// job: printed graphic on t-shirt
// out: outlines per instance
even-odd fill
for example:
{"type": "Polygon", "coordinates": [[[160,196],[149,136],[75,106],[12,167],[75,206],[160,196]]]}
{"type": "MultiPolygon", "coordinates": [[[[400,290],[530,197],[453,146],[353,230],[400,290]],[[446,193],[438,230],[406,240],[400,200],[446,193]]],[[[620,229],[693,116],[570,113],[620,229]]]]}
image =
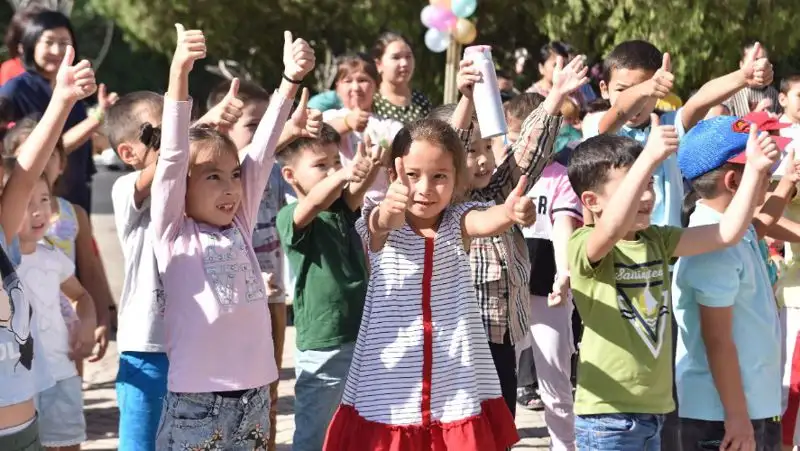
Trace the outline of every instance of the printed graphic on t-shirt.
{"type": "Polygon", "coordinates": [[[33,357],[33,338],[30,334],[30,322],[33,312],[32,308],[23,292],[22,286],[13,266],[4,251],[0,248],[0,276],[2,276],[3,285],[0,289],[0,329],[4,329],[10,332],[14,338],[13,342],[0,343],[0,360],[16,359],[26,370],[31,370],[33,357]]]}
{"type": "Polygon", "coordinates": [[[632,326],[654,357],[658,356],[662,347],[666,328],[669,322],[669,315],[668,300],[669,292],[665,285],[663,266],[663,261],[657,260],[642,264],[628,265],[616,263],[615,268],[617,299],[621,315],[632,326]]]}
{"type": "Polygon", "coordinates": [[[224,306],[233,305],[236,297],[235,289],[238,277],[244,277],[247,293],[239,293],[240,299],[252,302],[266,299],[266,289],[259,272],[256,272],[247,256],[247,245],[238,227],[233,227],[217,233],[205,233],[200,235],[203,246],[203,257],[206,273],[209,277],[209,281],[219,303],[224,306]]]}

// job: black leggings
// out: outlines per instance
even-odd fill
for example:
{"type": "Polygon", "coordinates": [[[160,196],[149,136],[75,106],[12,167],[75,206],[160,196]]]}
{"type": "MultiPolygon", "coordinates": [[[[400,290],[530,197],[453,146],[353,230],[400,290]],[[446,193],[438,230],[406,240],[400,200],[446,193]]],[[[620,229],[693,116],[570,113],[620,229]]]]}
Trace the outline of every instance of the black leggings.
{"type": "Polygon", "coordinates": [[[508,331],[507,331],[504,337],[504,342],[500,344],[489,342],[489,346],[499,379],[502,395],[512,414],[515,416],[516,410],[516,390],[517,386],[516,363],[516,355],[514,346],[511,344],[508,331]]]}

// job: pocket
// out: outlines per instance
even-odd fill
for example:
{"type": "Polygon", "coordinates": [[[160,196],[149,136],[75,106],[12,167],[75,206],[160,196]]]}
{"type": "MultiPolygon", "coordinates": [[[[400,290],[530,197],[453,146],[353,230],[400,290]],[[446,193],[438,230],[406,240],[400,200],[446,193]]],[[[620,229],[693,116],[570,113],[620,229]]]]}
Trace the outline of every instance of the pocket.
{"type": "Polygon", "coordinates": [[[186,394],[174,395],[169,406],[170,410],[169,415],[174,425],[181,428],[200,427],[211,423],[214,417],[215,395],[199,393],[200,394],[186,394]]]}
{"type": "Polygon", "coordinates": [[[599,435],[629,432],[634,428],[635,422],[630,416],[622,414],[604,414],[584,417],[581,426],[585,429],[587,429],[594,433],[599,435]]]}

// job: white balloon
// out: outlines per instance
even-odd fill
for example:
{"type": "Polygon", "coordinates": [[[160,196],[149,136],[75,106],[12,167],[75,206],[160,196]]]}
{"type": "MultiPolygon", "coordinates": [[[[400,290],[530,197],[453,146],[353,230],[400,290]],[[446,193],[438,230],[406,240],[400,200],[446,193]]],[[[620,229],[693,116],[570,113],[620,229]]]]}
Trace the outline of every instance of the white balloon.
{"type": "Polygon", "coordinates": [[[433,52],[438,53],[444,52],[449,46],[451,42],[451,37],[449,33],[446,33],[433,28],[429,28],[426,33],[424,39],[426,47],[433,52]]]}

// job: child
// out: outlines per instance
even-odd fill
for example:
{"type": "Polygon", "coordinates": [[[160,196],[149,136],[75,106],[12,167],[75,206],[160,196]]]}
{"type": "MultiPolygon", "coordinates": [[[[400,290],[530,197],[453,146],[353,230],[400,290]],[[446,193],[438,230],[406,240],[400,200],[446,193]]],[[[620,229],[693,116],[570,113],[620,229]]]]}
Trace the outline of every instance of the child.
{"type": "Polygon", "coordinates": [[[14,268],[21,261],[16,235],[26,217],[29,201],[63,128],[68,114],[76,102],[92,94],[96,89],[94,74],[88,61],[82,61],[73,67],[74,50],[68,46],[57,76],[51,100],[39,124],[23,145],[2,195],[2,211],[0,225],[4,233],[0,234],[0,271],[3,277],[3,290],[0,303],[0,345],[6,352],[7,358],[0,360],[0,450],[18,451],[41,448],[36,414],[33,400],[34,394],[52,388],[55,382],[47,367],[42,347],[39,342],[41,328],[30,297],[25,294],[14,268]]]}
{"type": "MultiPolygon", "coordinates": [[[[492,151],[494,162],[502,162],[507,157],[509,146],[514,144],[519,138],[524,120],[528,117],[529,113],[524,115],[525,110],[531,112],[544,101],[545,97],[537,93],[525,93],[504,103],[504,114],[507,125],[507,134],[504,136],[499,136],[492,139],[492,151]]],[[[473,129],[472,139],[477,141],[479,137],[473,129]]],[[[472,121],[477,124],[477,119],[472,121]]]]}
{"type": "Polygon", "coordinates": [[[282,245],[288,257],[292,271],[297,277],[293,298],[294,302],[296,337],[295,431],[293,445],[294,450],[318,450],[322,448],[327,428],[340,401],[358,332],[366,289],[367,272],[362,243],[353,230],[365,192],[371,185],[379,167],[366,153],[362,143],[351,167],[342,167],[339,155],[340,136],[330,125],[324,124],[318,139],[303,138],[291,143],[278,154],[284,178],[298,195],[298,201],[282,208],[278,215],[277,225],[282,245]]]}
{"type": "MultiPolygon", "coordinates": [[[[781,109],[779,102],[779,94],[769,81],[765,83],[751,84],[738,90],[733,93],[725,100],[724,105],[733,116],[744,116],[749,113],[757,110],[758,105],[764,106],[764,100],[768,101],[763,110],[767,110],[773,113],[781,114],[781,109]]],[[[756,50],[761,57],[767,58],[767,53],[766,49],[762,48],[758,42],[750,42],[743,46],[741,50],[742,59],[739,66],[744,66],[749,56],[756,50]]]]}
{"type": "MultiPolygon", "coordinates": [[[[680,332],[676,352],[676,375],[683,449],[694,449],[702,443],[715,443],[723,449],[776,449],[779,445],[779,436],[769,433],[771,418],[781,414],[780,326],[776,304],[755,229],[751,228],[733,247],[704,255],[678,260],[673,288],[676,294],[675,315],[680,332]]],[[[700,199],[690,219],[690,226],[714,225],[735,214],[740,216],[743,204],[762,203],[766,194],[768,179],[765,173],[756,174],[750,166],[760,152],[779,155],[778,147],[766,132],[756,138],[756,126],[731,116],[720,116],[701,123],[687,135],[678,155],[681,169],[700,199]],[[756,178],[756,191],[751,191],[748,182],[756,178]],[[741,199],[743,190],[747,190],[747,201],[741,199]]]]}
{"type": "Polygon", "coordinates": [[[800,142],[800,74],[793,74],[782,79],[780,85],[779,103],[783,111],[779,121],[792,125],[781,131],[781,135],[794,138],[796,142],[800,142]]]}
{"type": "Polygon", "coordinates": [[[94,333],[96,317],[94,302],[89,294],[74,275],[75,269],[74,263],[55,246],[46,242],[39,243],[45,237],[51,217],[51,204],[50,183],[43,175],[35,186],[28,207],[28,213],[19,234],[22,259],[17,271],[32,306],[39,316],[40,331],[38,335],[44,350],[47,367],[57,384],[39,393],[36,400],[42,445],[50,449],[77,450],[86,439],[86,426],[83,414],[82,383],[72,359],[80,359],[91,354],[94,343],[94,333]],[[71,353],[67,328],[60,310],[60,297],[62,292],[75,304],[81,327],[81,348],[76,356],[71,353]]]}
{"type": "Polygon", "coordinates": [[[678,149],[678,134],[674,126],[658,126],[658,116],[652,114],[653,131],[644,150],[636,141],[625,137],[602,135],[583,142],[573,153],[568,169],[570,182],[595,222],[576,231],[569,241],[570,281],[575,302],[585,325],[578,369],[578,385],[575,402],[576,424],[576,444],[579,449],[628,451],[659,451],[661,444],[660,430],[666,414],[673,410],[671,348],[669,265],[671,258],[714,251],[738,242],[748,229],[756,204],[755,194],[771,165],[777,160],[778,151],[770,147],[762,150],[755,138],[748,155],[748,165],[732,204],[719,223],[685,229],[650,225],[654,196],[650,180],[657,167],[678,149]]]}
{"type": "Polygon", "coordinates": [[[169,363],[168,391],[157,437],[157,449],[182,449],[186,447],[251,448],[265,447],[268,439],[269,384],[277,378],[272,342],[266,289],[250,242],[259,203],[274,162],[272,154],[299,84],[314,67],[313,49],[301,38],[293,42],[290,32],[285,32],[283,57],[285,70],[279,90],[275,93],[246,153],[239,157],[234,143],[226,136],[206,126],[189,129],[191,109],[188,93],[188,75],[197,60],[205,57],[205,38],[200,30],[186,31],[178,24],[178,44],[171,69],[169,86],[164,105],[162,144],[151,191],[151,223],[156,257],[166,296],[165,320],[169,363]]]}
{"type": "Polygon", "coordinates": [[[392,183],[381,205],[367,204],[355,226],[369,250],[371,272],[359,333],[341,405],[330,425],[324,449],[342,451],[389,449],[456,449],[466,451],[506,449],[518,440],[515,425],[501,392],[475,299],[468,254],[473,238],[494,236],[517,224],[528,225],[536,218],[530,199],[524,196],[525,175],[501,205],[493,206],[476,202],[454,203],[459,187],[465,186],[471,175],[465,173],[465,154],[459,135],[446,122],[427,118],[403,128],[392,144],[392,183]]]}
{"type": "Polygon", "coordinates": [[[119,302],[119,326],[117,340],[120,356],[116,387],[120,413],[119,428],[119,450],[155,449],[156,433],[167,388],[168,366],[164,320],[165,301],[156,263],[151,232],[148,228],[150,223],[150,193],[160,146],[160,125],[163,108],[163,99],[161,95],[146,90],[125,95],[109,110],[106,120],[106,129],[110,144],[124,162],[136,170],[117,179],[112,187],[111,196],[116,227],[124,259],[125,277],[119,302]]]}

